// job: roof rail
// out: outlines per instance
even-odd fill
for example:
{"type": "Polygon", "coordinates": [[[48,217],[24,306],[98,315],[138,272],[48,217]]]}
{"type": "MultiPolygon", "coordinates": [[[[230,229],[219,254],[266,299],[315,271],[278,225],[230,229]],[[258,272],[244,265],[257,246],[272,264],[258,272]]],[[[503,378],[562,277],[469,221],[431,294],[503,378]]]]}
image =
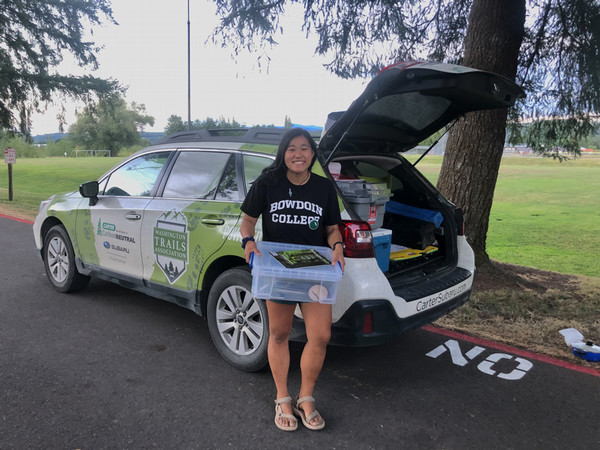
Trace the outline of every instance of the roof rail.
{"type": "Polygon", "coordinates": [[[201,129],[178,132],[163,138],[156,144],[162,144],[188,142],[238,142],[262,144],[271,144],[278,145],[283,135],[289,129],[283,128],[262,128],[256,127],[254,128],[232,128],[210,129],[201,129]]]}

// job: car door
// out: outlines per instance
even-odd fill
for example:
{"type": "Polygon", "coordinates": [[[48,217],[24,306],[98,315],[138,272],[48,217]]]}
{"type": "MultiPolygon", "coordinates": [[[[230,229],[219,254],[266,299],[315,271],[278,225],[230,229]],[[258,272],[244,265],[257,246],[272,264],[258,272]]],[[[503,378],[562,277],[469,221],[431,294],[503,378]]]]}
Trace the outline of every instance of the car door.
{"type": "Polygon", "coordinates": [[[240,215],[239,204],[240,195],[238,188],[240,181],[236,165],[235,152],[229,151],[191,149],[180,151],[164,184],[161,195],[153,199],[146,208],[142,234],[151,238],[142,249],[144,277],[153,289],[166,289],[180,296],[193,298],[197,289],[199,277],[211,256],[220,249],[237,224],[240,215]]]}
{"type": "Polygon", "coordinates": [[[97,266],[100,271],[107,274],[113,274],[121,278],[132,278],[141,281],[143,275],[141,256],[142,237],[141,232],[145,209],[155,192],[162,173],[172,152],[166,151],[158,151],[138,156],[128,160],[100,180],[100,188],[97,203],[89,206],[88,214],[78,214],[77,223],[78,242],[93,241],[93,249],[81,250],[82,258],[88,265],[97,266]]]}

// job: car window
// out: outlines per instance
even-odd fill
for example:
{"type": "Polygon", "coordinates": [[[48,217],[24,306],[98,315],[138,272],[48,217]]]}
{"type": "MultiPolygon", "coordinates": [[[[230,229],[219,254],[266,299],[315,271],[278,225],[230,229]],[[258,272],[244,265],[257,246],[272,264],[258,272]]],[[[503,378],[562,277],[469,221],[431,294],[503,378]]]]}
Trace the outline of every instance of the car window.
{"type": "Polygon", "coordinates": [[[239,200],[238,189],[235,165],[235,159],[232,155],[229,159],[222,178],[218,189],[216,193],[215,199],[220,200],[239,200]]]}
{"type": "Polygon", "coordinates": [[[168,179],[162,196],[165,197],[207,199],[214,199],[223,173],[232,154],[224,152],[188,151],[180,153],[168,179]]]}
{"type": "Polygon", "coordinates": [[[103,189],[103,195],[114,196],[150,196],[153,188],[161,171],[169,156],[169,152],[160,152],[143,155],[128,162],[123,165],[110,174],[103,189]]]}
{"type": "Polygon", "coordinates": [[[425,96],[417,92],[411,92],[407,93],[397,94],[387,96],[379,100],[371,105],[361,113],[364,121],[368,123],[391,125],[404,131],[420,131],[430,125],[441,117],[447,110],[450,106],[452,102],[446,98],[429,95],[425,96]]]}
{"type": "Polygon", "coordinates": [[[266,157],[257,156],[249,155],[244,155],[244,170],[246,193],[249,189],[253,181],[262,173],[263,169],[269,166],[273,161],[273,159],[266,157]]]}

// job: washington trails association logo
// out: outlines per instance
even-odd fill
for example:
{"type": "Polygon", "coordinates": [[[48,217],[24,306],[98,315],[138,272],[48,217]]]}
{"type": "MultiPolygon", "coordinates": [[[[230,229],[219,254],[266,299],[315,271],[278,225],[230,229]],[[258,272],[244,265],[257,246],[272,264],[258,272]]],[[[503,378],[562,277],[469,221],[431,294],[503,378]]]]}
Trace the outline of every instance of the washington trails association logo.
{"type": "Polygon", "coordinates": [[[171,285],[186,271],[188,258],[188,254],[189,234],[187,220],[183,212],[174,209],[160,214],[153,231],[153,246],[156,259],[158,265],[166,276],[171,285]]]}

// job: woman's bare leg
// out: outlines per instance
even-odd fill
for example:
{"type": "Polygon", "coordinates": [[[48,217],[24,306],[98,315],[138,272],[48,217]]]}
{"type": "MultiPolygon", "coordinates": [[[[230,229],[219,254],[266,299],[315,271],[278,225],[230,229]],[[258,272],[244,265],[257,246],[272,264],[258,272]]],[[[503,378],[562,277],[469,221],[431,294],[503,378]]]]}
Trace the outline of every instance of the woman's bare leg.
{"type": "MultiPolygon", "coordinates": [[[[284,304],[267,301],[269,323],[268,359],[271,371],[275,384],[277,392],[276,399],[289,396],[287,384],[290,361],[289,340],[296,303],[284,304]]],[[[281,407],[284,414],[293,414],[292,408],[290,403],[282,403],[281,407]]],[[[280,424],[284,426],[291,426],[291,421],[281,417],[280,424]]]]}
{"type": "MultiPolygon", "coordinates": [[[[299,397],[312,396],[315,385],[322,368],[325,359],[326,349],[331,335],[332,309],[331,305],[316,303],[302,303],[301,308],[306,327],[307,341],[302,354],[300,363],[302,378],[302,382],[299,397]]],[[[312,402],[304,402],[301,406],[307,416],[314,411],[315,407],[312,402]]],[[[311,420],[311,425],[318,425],[323,419],[317,416],[311,420]]]]}

